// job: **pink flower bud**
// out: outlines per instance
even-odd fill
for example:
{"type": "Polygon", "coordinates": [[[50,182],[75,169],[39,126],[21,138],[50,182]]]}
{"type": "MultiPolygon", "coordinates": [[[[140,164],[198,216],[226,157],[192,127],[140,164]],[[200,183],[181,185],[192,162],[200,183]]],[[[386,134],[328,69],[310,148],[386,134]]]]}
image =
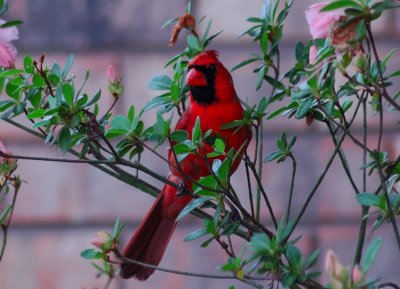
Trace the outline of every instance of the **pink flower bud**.
{"type": "Polygon", "coordinates": [[[104,231],[101,231],[96,234],[96,238],[91,241],[91,244],[100,249],[106,251],[110,251],[115,248],[115,244],[112,236],[108,233],[104,231]]]}
{"type": "Polygon", "coordinates": [[[326,12],[321,12],[319,11],[331,2],[330,1],[322,2],[316,3],[308,7],[305,13],[307,21],[309,25],[310,32],[313,38],[313,39],[322,38],[327,38],[331,25],[338,20],[343,13],[339,10],[335,10],[326,12]]]}
{"type": "Polygon", "coordinates": [[[359,266],[357,265],[353,268],[352,275],[352,280],[353,284],[360,283],[358,282],[362,281],[363,277],[364,277],[362,272],[359,266]]]}
{"type": "Polygon", "coordinates": [[[117,83],[121,82],[121,78],[119,70],[113,65],[109,65],[107,69],[107,78],[110,83],[117,83]]]}
{"type": "Polygon", "coordinates": [[[341,264],[336,255],[331,249],[329,249],[326,256],[325,263],[325,268],[330,277],[336,279],[341,280],[341,276],[344,269],[343,265],[341,264]]]}

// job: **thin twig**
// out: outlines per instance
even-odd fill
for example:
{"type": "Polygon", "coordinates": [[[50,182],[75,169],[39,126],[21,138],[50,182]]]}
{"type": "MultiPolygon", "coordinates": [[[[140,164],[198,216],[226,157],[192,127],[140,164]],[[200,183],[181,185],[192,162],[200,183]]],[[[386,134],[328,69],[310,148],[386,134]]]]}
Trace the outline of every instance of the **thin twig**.
{"type": "Polygon", "coordinates": [[[375,161],[377,166],[377,168],[381,183],[385,198],[387,205],[389,216],[394,232],[397,243],[400,252],[400,235],[395,218],[391,202],[390,203],[389,193],[387,189],[385,177],[383,173],[382,165],[379,157],[379,153],[377,150],[374,154],[375,161]]]}
{"type": "Polygon", "coordinates": [[[292,202],[292,200],[294,189],[294,185],[296,174],[297,163],[295,158],[291,152],[289,155],[289,156],[292,161],[292,175],[291,180],[289,197],[287,209],[286,216],[286,224],[287,224],[290,218],[290,214],[292,202]]]}

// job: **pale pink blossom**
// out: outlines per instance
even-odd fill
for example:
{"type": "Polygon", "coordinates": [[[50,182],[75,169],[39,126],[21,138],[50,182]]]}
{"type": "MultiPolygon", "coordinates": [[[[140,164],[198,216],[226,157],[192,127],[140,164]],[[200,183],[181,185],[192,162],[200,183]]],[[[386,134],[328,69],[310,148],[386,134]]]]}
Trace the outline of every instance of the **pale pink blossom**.
{"type": "Polygon", "coordinates": [[[316,59],[316,55],[318,51],[317,47],[314,45],[313,44],[310,48],[309,53],[309,63],[311,64],[315,64],[316,59]]]}
{"type": "Polygon", "coordinates": [[[110,83],[116,83],[121,82],[121,76],[119,70],[113,65],[109,65],[106,72],[107,78],[110,83]]]}
{"type": "Polygon", "coordinates": [[[15,65],[16,58],[17,54],[17,50],[16,49],[11,43],[4,41],[0,40],[0,67],[9,68],[13,68],[15,65]]]}
{"type": "MultiPolygon", "coordinates": [[[[0,67],[9,68],[11,68],[15,66],[15,64],[17,52],[16,48],[11,44],[11,41],[18,39],[19,35],[19,33],[17,27],[13,26],[12,27],[2,28],[0,28],[0,67]]],[[[0,19],[0,25],[1,25],[7,22],[6,21],[2,19],[0,19]]]]}
{"type": "Polygon", "coordinates": [[[310,32],[313,38],[313,39],[322,38],[327,38],[332,24],[339,20],[340,16],[343,15],[342,11],[338,10],[329,11],[325,12],[321,12],[319,11],[331,2],[329,1],[322,2],[316,3],[308,7],[305,13],[307,21],[309,25],[310,32]]]}

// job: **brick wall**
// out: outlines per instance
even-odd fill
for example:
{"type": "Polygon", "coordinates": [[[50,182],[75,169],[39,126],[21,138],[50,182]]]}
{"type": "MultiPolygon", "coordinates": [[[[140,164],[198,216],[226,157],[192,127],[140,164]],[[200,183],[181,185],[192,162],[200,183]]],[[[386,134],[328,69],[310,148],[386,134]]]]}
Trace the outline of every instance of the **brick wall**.
{"type": "MultiPolygon", "coordinates": [[[[98,230],[109,230],[118,215],[127,224],[123,240],[128,238],[153,201],[152,197],[121,183],[89,166],[83,165],[20,161],[19,172],[25,181],[15,211],[15,216],[4,261],[0,265],[0,288],[26,289],[69,288],[103,288],[105,278],[96,279],[94,270],[88,262],[79,257],[79,253],[90,246],[89,242],[98,230]]],[[[130,103],[140,108],[155,94],[147,88],[147,82],[154,74],[169,73],[163,67],[168,58],[181,48],[168,48],[169,29],[161,30],[160,26],[168,19],[181,13],[186,5],[184,0],[118,0],[114,1],[96,0],[53,1],[49,0],[10,0],[10,17],[22,18],[25,22],[21,29],[21,39],[17,43],[21,58],[24,53],[31,53],[35,56],[45,53],[48,62],[57,61],[63,63],[68,52],[76,54],[76,64],[72,70],[78,79],[83,77],[86,68],[92,72],[86,89],[92,94],[100,87],[104,93],[102,102],[104,111],[112,100],[107,94],[106,68],[110,63],[119,66],[122,72],[126,92],[115,109],[114,113],[126,113],[130,103]]],[[[351,265],[356,244],[360,212],[348,181],[341,169],[340,161],[336,160],[314,199],[298,232],[303,235],[300,244],[306,254],[316,247],[322,247],[322,257],[328,248],[334,249],[343,263],[351,265]]],[[[317,123],[308,128],[304,122],[280,118],[265,123],[265,155],[275,149],[275,140],[283,129],[299,137],[295,152],[300,168],[296,184],[294,214],[298,211],[310,189],[318,177],[333,149],[329,135],[317,123]]],[[[221,51],[221,60],[230,68],[258,49],[244,37],[238,40],[238,35],[248,27],[245,21],[247,17],[259,15],[262,1],[219,0],[215,1],[193,1],[193,10],[198,19],[205,15],[213,20],[213,32],[224,31],[212,47],[221,51]]],[[[179,224],[161,265],[168,268],[211,273],[226,258],[216,245],[207,250],[199,248],[199,242],[183,243],[183,236],[199,227],[199,220],[189,217],[179,224]]],[[[190,278],[158,272],[145,283],[116,280],[110,288],[226,288],[238,282],[190,278]]],[[[295,41],[309,39],[304,13],[305,8],[314,1],[296,1],[287,22],[282,49],[282,71],[286,71],[293,63],[293,48],[295,41]]],[[[7,124],[0,122],[0,137],[14,153],[38,156],[60,157],[60,153],[7,124]]],[[[270,164],[265,166],[263,181],[279,216],[284,212],[287,199],[289,163],[276,165],[270,164]]],[[[386,225],[376,233],[385,237],[382,253],[372,271],[383,276],[385,281],[399,282],[398,267],[398,253],[391,227],[386,225]]],[[[383,54],[399,46],[400,14],[393,11],[386,14],[374,27],[379,39],[379,49],[383,54]]],[[[251,72],[251,66],[232,73],[239,96],[252,102],[259,96],[269,92],[265,85],[261,92],[254,92],[256,77],[251,72]]],[[[392,113],[385,122],[386,138],[383,145],[394,154],[399,154],[398,114],[392,113]]],[[[355,181],[361,184],[361,174],[357,171],[361,162],[361,154],[351,142],[345,142],[351,169],[358,174],[355,181]]],[[[167,174],[168,166],[146,153],[143,161],[159,173],[167,174]]],[[[243,168],[233,176],[233,183],[239,192],[246,191],[242,181],[243,168]]],[[[377,179],[371,178],[368,189],[376,187],[377,179]]],[[[371,115],[371,121],[376,128],[377,117],[371,115]]],[[[376,132],[371,133],[370,142],[376,141],[376,132]]],[[[395,67],[399,66],[400,58],[394,57],[395,67]]],[[[154,116],[149,112],[146,116],[149,120],[154,116]]],[[[167,151],[165,147],[160,149],[161,154],[167,151]]],[[[323,257],[319,265],[323,271],[323,257]]],[[[358,129],[362,121],[357,120],[358,129]]]]}

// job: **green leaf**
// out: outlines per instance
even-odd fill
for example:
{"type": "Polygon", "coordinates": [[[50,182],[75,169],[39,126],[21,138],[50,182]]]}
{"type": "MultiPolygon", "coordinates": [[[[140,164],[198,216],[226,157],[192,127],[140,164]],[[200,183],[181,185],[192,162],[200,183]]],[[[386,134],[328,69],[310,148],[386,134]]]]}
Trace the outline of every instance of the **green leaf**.
{"type": "Polygon", "coordinates": [[[160,106],[165,106],[172,103],[172,101],[169,97],[165,96],[158,96],[160,97],[156,97],[151,100],[143,107],[143,111],[147,111],[160,106]]]}
{"type": "Polygon", "coordinates": [[[176,142],[182,142],[188,139],[189,135],[187,131],[181,130],[176,130],[170,134],[171,139],[176,142]]]}
{"type": "Polygon", "coordinates": [[[187,46],[188,44],[189,48],[191,48],[197,51],[202,51],[202,49],[198,40],[194,35],[190,34],[189,34],[187,38],[187,46]]]}
{"type": "Polygon", "coordinates": [[[192,241],[198,238],[208,234],[206,228],[201,228],[195,231],[190,233],[183,238],[183,241],[188,242],[188,241],[192,241]]]}
{"type": "Polygon", "coordinates": [[[131,123],[129,119],[126,116],[122,115],[116,115],[111,121],[111,127],[114,129],[121,130],[127,132],[129,132],[131,129],[131,123]]]}
{"type": "Polygon", "coordinates": [[[223,140],[219,138],[216,138],[215,141],[214,146],[216,151],[219,152],[224,152],[225,150],[225,144],[223,140]]]}
{"type": "Polygon", "coordinates": [[[87,250],[82,251],[80,255],[85,259],[101,259],[103,258],[103,254],[99,251],[95,249],[87,249],[87,250]]]}
{"type": "Polygon", "coordinates": [[[302,263],[302,255],[300,250],[296,247],[292,245],[289,245],[286,252],[286,256],[291,265],[292,265],[296,268],[300,268],[302,263]]]}
{"type": "Polygon", "coordinates": [[[70,130],[68,126],[64,126],[60,131],[58,137],[58,142],[60,147],[64,154],[70,147],[71,145],[71,137],[70,130]]]}
{"type": "Polygon", "coordinates": [[[24,59],[23,60],[23,64],[25,71],[26,72],[30,73],[34,73],[34,71],[33,58],[29,55],[25,55],[24,59]]]}
{"type": "Polygon", "coordinates": [[[61,76],[63,80],[65,80],[71,68],[74,61],[74,56],[73,54],[69,54],[67,58],[65,63],[64,68],[62,71],[61,76]]]}
{"type": "Polygon", "coordinates": [[[382,239],[381,237],[377,237],[369,246],[365,254],[361,267],[364,273],[367,272],[370,267],[374,261],[377,253],[379,250],[382,244],[382,239]]]}
{"type": "Polygon", "coordinates": [[[201,117],[197,116],[196,121],[193,127],[192,132],[192,141],[193,143],[197,143],[198,142],[201,135],[200,118],[201,117]]]}
{"type": "Polygon", "coordinates": [[[40,118],[44,116],[45,116],[46,112],[46,110],[44,109],[37,109],[33,111],[28,114],[27,117],[29,119],[40,118]]]}
{"type": "Polygon", "coordinates": [[[181,220],[184,217],[194,210],[196,208],[200,206],[206,202],[212,200],[213,198],[214,197],[207,196],[199,198],[195,199],[194,199],[181,211],[176,220],[177,221],[181,220]]]}
{"type": "Polygon", "coordinates": [[[121,233],[124,226],[120,220],[120,218],[118,217],[115,222],[112,233],[113,238],[117,241],[119,241],[119,238],[121,233]]]}
{"type": "Polygon", "coordinates": [[[44,79],[41,75],[37,74],[34,74],[32,78],[32,82],[33,86],[38,87],[45,87],[46,85],[46,83],[44,79]]]}
{"type": "Polygon", "coordinates": [[[306,116],[306,115],[310,110],[313,104],[313,100],[311,97],[306,100],[300,103],[300,105],[295,115],[296,118],[299,119],[300,119],[306,116]]]}
{"type": "Polygon", "coordinates": [[[324,12],[338,9],[343,8],[350,7],[354,8],[358,10],[362,10],[362,6],[354,1],[348,0],[337,0],[327,5],[319,11],[322,12],[324,12]]]}
{"type": "Polygon", "coordinates": [[[23,24],[23,21],[21,20],[11,20],[13,21],[8,21],[0,26],[2,28],[6,28],[14,26],[17,26],[23,24]]]}
{"type": "Polygon", "coordinates": [[[168,90],[171,88],[172,82],[172,81],[169,76],[165,75],[158,75],[149,80],[148,85],[148,87],[152,90],[168,90]]]}
{"type": "Polygon", "coordinates": [[[0,225],[3,225],[4,222],[7,217],[10,213],[12,208],[13,208],[13,204],[9,204],[5,210],[4,208],[4,210],[0,216],[0,225]]]}
{"type": "Polygon", "coordinates": [[[266,66],[264,64],[261,69],[258,71],[258,75],[256,83],[256,90],[259,90],[261,88],[265,75],[266,70],[266,66]]]}
{"type": "Polygon", "coordinates": [[[101,89],[98,89],[94,96],[92,98],[86,105],[86,106],[90,106],[97,102],[100,98],[101,94],[101,89]]]}
{"type": "Polygon", "coordinates": [[[6,70],[0,73],[0,78],[7,77],[9,77],[21,74],[25,71],[24,70],[18,69],[10,69],[6,70]]]}
{"type": "Polygon", "coordinates": [[[371,206],[378,206],[382,198],[379,196],[372,193],[359,193],[361,194],[357,194],[356,197],[357,200],[361,205],[370,207],[371,206]]]}
{"type": "Polygon", "coordinates": [[[74,90],[73,86],[69,83],[65,83],[64,85],[63,83],[62,89],[63,95],[66,102],[70,105],[74,104],[73,103],[74,95],[74,90]]]}
{"type": "Polygon", "coordinates": [[[232,72],[238,69],[251,63],[255,62],[259,60],[259,58],[251,58],[246,60],[245,60],[234,66],[231,70],[231,72],[232,72]]]}

